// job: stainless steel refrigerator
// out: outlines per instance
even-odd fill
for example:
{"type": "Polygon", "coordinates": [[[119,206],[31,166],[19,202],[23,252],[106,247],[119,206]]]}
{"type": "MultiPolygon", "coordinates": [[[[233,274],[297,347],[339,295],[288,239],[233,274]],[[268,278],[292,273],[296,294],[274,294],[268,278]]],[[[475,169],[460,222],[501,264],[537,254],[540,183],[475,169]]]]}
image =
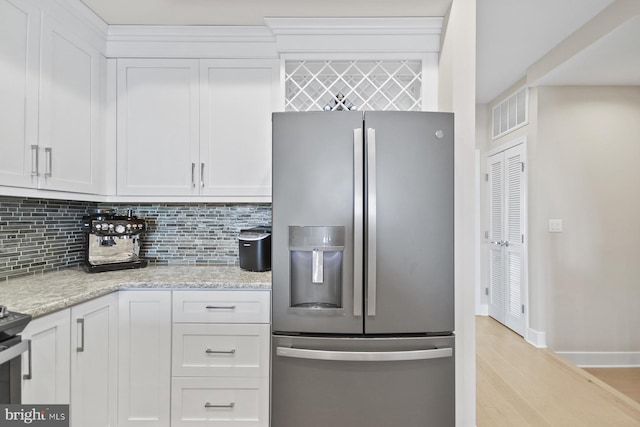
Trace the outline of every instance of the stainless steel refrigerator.
{"type": "Polygon", "coordinates": [[[415,112],[338,112],[273,113],[272,349],[271,427],[446,427],[455,425],[453,206],[453,115],[449,113],[415,112]]]}

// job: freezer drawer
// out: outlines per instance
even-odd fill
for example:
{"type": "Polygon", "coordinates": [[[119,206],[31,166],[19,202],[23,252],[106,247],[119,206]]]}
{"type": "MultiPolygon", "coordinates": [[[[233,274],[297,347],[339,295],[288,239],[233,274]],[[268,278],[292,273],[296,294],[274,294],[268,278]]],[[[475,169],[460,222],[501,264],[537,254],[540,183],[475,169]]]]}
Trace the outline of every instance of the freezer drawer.
{"type": "Polygon", "coordinates": [[[399,426],[406,427],[447,427],[455,425],[454,337],[412,338],[319,338],[274,336],[272,350],[271,425],[279,427],[351,427],[356,426],[379,427],[399,426]]]}

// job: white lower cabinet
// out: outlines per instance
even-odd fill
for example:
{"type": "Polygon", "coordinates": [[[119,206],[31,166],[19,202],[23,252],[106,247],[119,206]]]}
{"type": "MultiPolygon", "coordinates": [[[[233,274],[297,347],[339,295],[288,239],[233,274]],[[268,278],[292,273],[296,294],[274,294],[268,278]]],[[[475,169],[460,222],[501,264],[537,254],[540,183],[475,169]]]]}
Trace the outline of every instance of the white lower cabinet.
{"type": "Polygon", "coordinates": [[[269,423],[269,346],[270,340],[269,291],[237,291],[226,290],[222,291],[174,291],[173,304],[173,317],[171,427],[267,427],[269,423]]]}
{"type": "Polygon", "coordinates": [[[70,330],[70,310],[66,309],[31,321],[22,333],[23,340],[30,340],[30,351],[22,355],[22,403],[29,404],[69,404],[70,398],[70,330]]]}
{"type": "Polygon", "coordinates": [[[144,426],[170,427],[171,367],[171,291],[143,291],[121,291],[119,297],[119,366],[118,427],[144,426]]]}
{"type": "Polygon", "coordinates": [[[182,291],[160,290],[126,290],[112,293],[33,320],[22,334],[23,339],[31,340],[30,352],[22,356],[22,398],[24,403],[43,404],[70,404],[70,426],[75,427],[129,427],[142,426],[165,427],[268,427],[269,421],[270,290],[212,290],[182,291]]]}
{"type": "Polygon", "coordinates": [[[172,385],[172,427],[184,426],[199,427],[249,427],[268,426],[269,416],[269,387],[268,378],[185,377],[174,378],[172,385]]]}
{"type": "Polygon", "coordinates": [[[117,425],[117,380],[118,294],[114,293],[71,307],[71,398],[70,409],[71,427],[112,427],[117,425]]]}
{"type": "Polygon", "coordinates": [[[269,377],[269,352],[270,328],[268,324],[173,324],[173,376],[207,376],[230,377],[269,377]]]}

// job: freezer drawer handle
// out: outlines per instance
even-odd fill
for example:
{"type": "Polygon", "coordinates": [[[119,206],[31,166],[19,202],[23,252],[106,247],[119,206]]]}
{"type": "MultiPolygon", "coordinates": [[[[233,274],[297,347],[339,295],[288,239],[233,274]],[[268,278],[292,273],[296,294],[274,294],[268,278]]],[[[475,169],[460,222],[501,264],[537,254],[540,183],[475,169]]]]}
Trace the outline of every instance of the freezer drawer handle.
{"type": "Polygon", "coordinates": [[[277,356],[305,359],[336,361],[401,361],[434,359],[452,357],[453,353],[452,348],[441,348],[426,350],[394,351],[384,352],[366,352],[334,351],[316,350],[285,347],[277,347],[277,356]]]}
{"type": "Polygon", "coordinates": [[[234,310],[238,307],[236,305],[226,306],[216,306],[208,305],[205,307],[207,310],[212,309],[210,310],[217,309],[234,310]]]}
{"type": "Polygon", "coordinates": [[[210,402],[206,402],[204,406],[204,408],[234,408],[235,406],[235,402],[231,402],[228,404],[211,404],[210,402]]]}
{"type": "Polygon", "coordinates": [[[235,349],[227,350],[220,350],[206,349],[205,353],[208,354],[235,354],[236,350],[235,349]]]}

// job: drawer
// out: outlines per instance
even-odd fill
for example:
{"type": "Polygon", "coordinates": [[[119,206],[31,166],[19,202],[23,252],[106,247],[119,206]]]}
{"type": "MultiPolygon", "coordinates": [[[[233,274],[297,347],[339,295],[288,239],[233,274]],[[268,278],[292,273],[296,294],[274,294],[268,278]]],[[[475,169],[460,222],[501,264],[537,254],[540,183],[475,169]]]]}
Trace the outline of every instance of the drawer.
{"type": "Polygon", "coordinates": [[[268,427],[269,421],[269,393],[268,378],[173,378],[172,387],[171,412],[171,427],[178,427],[187,426],[192,427],[214,426],[219,427],[268,427]]]}
{"type": "Polygon", "coordinates": [[[173,291],[173,321],[183,323],[270,323],[270,291],[261,290],[251,291],[244,290],[240,291],[230,290],[221,291],[214,290],[210,291],[173,291]]]}
{"type": "Polygon", "coordinates": [[[270,328],[268,324],[173,324],[172,376],[207,376],[230,377],[269,377],[269,356],[270,328]]]}

